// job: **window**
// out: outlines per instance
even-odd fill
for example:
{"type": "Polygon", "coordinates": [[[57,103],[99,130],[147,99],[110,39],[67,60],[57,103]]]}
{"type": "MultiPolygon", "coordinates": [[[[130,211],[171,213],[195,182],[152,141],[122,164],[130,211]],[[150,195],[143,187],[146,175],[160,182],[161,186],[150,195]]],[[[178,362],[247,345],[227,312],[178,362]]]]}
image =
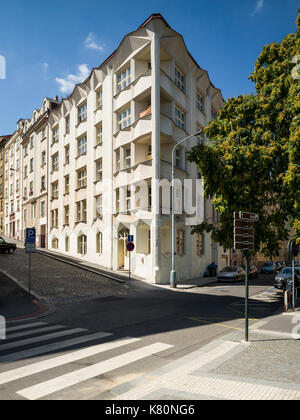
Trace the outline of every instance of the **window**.
{"type": "Polygon", "coordinates": [[[30,149],[32,149],[34,145],[34,136],[31,136],[30,139],[30,149]]]}
{"type": "Polygon", "coordinates": [[[179,256],[183,256],[184,254],[184,231],[182,230],[178,230],[176,235],[176,239],[177,253],[179,256]]]}
{"type": "Polygon", "coordinates": [[[118,122],[119,130],[125,129],[131,125],[131,110],[132,109],[128,108],[122,112],[118,115],[118,122]]]}
{"type": "Polygon", "coordinates": [[[69,194],[69,175],[68,175],[66,176],[65,177],[65,194],[69,194]]]}
{"type": "Polygon", "coordinates": [[[116,158],[116,171],[119,171],[120,169],[120,149],[118,149],[115,154],[116,158]]]}
{"type": "MultiPolygon", "coordinates": [[[[24,144],[24,156],[25,158],[28,154],[28,142],[25,146],[24,144]]],[[[7,154],[5,154],[5,162],[7,162],[7,154]]]]}
{"type": "Polygon", "coordinates": [[[86,187],[87,183],[87,168],[85,167],[77,171],[77,188],[79,189],[85,187],[86,187]]]}
{"type": "Polygon", "coordinates": [[[65,119],[65,133],[68,134],[70,133],[70,116],[67,116],[65,119]]]}
{"type": "Polygon", "coordinates": [[[103,105],[103,99],[102,88],[100,88],[96,93],[96,109],[101,108],[103,105]]]}
{"type": "Polygon", "coordinates": [[[128,67],[121,73],[117,76],[117,91],[120,92],[130,85],[131,81],[131,72],[130,67],[128,67]]]}
{"type": "Polygon", "coordinates": [[[196,108],[199,109],[203,114],[204,112],[204,98],[197,89],[196,96],[196,108]]]}
{"type": "Polygon", "coordinates": [[[102,123],[97,126],[96,127],[96,145],[102,145],[103,141],[102,128],[102,123]]]}
{"type": "Polygon", "coordinates": [[[196,236],[196,252],[198,257],[200,257],[204,255],[204,249],[205,239],[205,235],[203,234],[199,234],[199,232],[196,236]]]}
{"type": "Polygon", "coordinates": [[[131,166],[131,149],[132,148],[128,147],[124,149],[124,163],[125,168],[130,168],[131,166]]]}
{"type": "Polygon", "coordinates": [[[85,255],[87,254],[87,237],[86,235],[82,235],[78,237],[78,254],[85,255]]]}
{"type": "Polygon", "coordinates": [[[79,107],[78,112],[78,123],[80,123],[86,120],[87,118],[87,103],[85,103],[79,107]]]}
{"type": "Polygon", "coordinates": [[[42,142],[46,137],[46,127],[43,128],[41,134],[42,132],[42,140],[41,138],[42,142]]]}
{"type": "Polygon", "coordinates": [[[175,124],[179,127],[183,129],[185,129],[185,114],[180,108],[176,106],[175,109],[175,124]]]}
{"type": "Polygon", "coordinates": [[[87,151],[87,139],[86,134],[85,136],[79,139],[78,140],[78,156],[79,156],[86,153],[87,151]]]}
{"type": "Polygon", "coordinates": [[[101,255],[103,252],[103,239],[102,232],[98,232],[96,236],[96,253],[101,255]]]}
{"type": "Polygon", "coordinates": [[[87,220],[87,205],[86,200],[82,200],[82,201],[76,203],[77,211],[77,223],[84,222],[88,221],[87,220]]]}
{"type": "MultiPolygon", "coordinates": [[[[197,144],[204,144],[205,142],[205,136],[203,132],[197,136],[196,140],[197,144]]],[[[202,130],[200,126],[197,126],[197,132],[201,131],[202,130]]]]}
{"type": "Polygon", "coordinates": [[[41,179],[41,192],[45,191],[46,189],[46,183],[45,176],[42,176],[41,179]]]}
{"type": "Polygon", "coordinates": [[[56,154],[52,157],[52,172],[60,170],[59,169],[59,157],[58,153],[56,154]]]}
{"type": "Polygon", "coordinates": [[[58,199],[59,193],[58,186],[58,182],[54,182],[52,185],[52,199],[58,199]]]}
{"type": "Polygon", "coordinates": [[[29,196],[32,196],[34,192],[33,191],[34,184],[32,180],[29,185],[29,196]]]}
{"type": "Polygon", "coordinates": [[[58,243],[59,245],[58,238],[53,238],[52,241],[52,249],[58,249],[58,243]]]}
{"type": "Polygon", "coordinates": [[[33,166],[33,159],[34,158],[30,159],[30,173],[32,173],[34,169],[33,166]]]}
{"type": "Polygon", "coordinates": [[[51,227],[54,228],[58,228],[58,209],[56,209],[51,211],[51,227]]]}
{"type": "Polygon", "coordinates": [[[129,211],[131,210],[131,187],[129,186],[127,187],[126,196],[126,210],[129,211]]]}
{"type": "Polygon", "coordinates": [[[96,204],[96,218],[102,218],[103,214],[103,204],[102,195],[100,195],[95,198],[96,204]]]}
{"type": "Polygon", "coordinates": [[[69,252],[70,248],[70,240],[69,236],[66,236],[65,239],[65,252],[69,252]]]}
{"type": "Polygon", "coordinates": [[[65,225],[69,225],[69,205],[68,205],[64,207],[64,223],[65,225]]]}
{"type": "MultiPolygon", "coordinates": [[[[24,178],[26,179],[28,176],[28,169],[27,164],[24,168],[24,178]]],[[[7,178],[8,177],[4,178],[7,179],[7,178]]]]}
{"type": "Polygon", "coordinates": [[[182,167],[182,152],[181,148],[177,148],[176,151],[175,160],[175,164],[176,168],[181,169],[182,167]]]}
{"type": "Polygon", "coordinates": [[[211,118],[213,119],[217,119],[218,114],[216,110],[215,112],[215,110],[212,106],[211,111],[211,118]]]}
{"type": "Polygon", "coordinates": [[[102,158],[97,161],[96,162],[96,181],[98,181],[102,182],[103,178],[103,169],[102,158]]]}
{"type": "Polygon", "coordinates": [[[43,151],[41,155],[41,164],[42,166],[46,165],[46,151],[43,151]]]}
{"type": "Polygon", "coordinates": [[[175,83],[178,88],[183,91],[185,90],[185,77],[183,73],[176,67],[175,68],[175,83]]]}
{"type": "Polygon", "coordinates": [[[40,215],[42,218],[45,217],[45,201],[41,201],[40,214],[40,215]]]}
{"type": "Polygon", "coordinates": [[[59,128],[57,127],[58,128],[54,128],[52,131],[52,144],[58,142],[59,142],[59,128]]]}
{"type": "Polygon", "coordinates": [[[70,145],[67,145],[65,148],[65,164],[69,164],[70,160],[70,145]]]}
{"type": "Polygon", "coordinates": [[[31,205],[31,219],[35,219],[36,213],[36,204],[34,203],[32,204],[31,205]]]}

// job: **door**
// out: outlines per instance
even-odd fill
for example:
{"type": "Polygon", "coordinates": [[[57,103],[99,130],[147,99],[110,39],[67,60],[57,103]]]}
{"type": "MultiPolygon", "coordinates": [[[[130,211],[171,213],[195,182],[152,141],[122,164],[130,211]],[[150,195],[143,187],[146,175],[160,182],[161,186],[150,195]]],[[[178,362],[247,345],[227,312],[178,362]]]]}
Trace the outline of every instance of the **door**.
{"type": "Polygon", "coordinates": [[[40,241],[40,247],[42,248],[46,248],[46,225],[41,225],[40,230],[41,228],[40,241]]]}

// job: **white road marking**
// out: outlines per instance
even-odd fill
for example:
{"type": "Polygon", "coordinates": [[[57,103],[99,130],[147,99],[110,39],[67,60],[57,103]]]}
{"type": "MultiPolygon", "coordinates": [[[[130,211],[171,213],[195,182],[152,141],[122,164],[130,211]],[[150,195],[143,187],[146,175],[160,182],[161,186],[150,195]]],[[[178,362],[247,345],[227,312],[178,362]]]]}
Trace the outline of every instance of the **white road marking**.
{"type": "Polygon", "coordinates": [[[147,357],[173,347],[172,345],[160,343],[156,343],[127,353],[93,365],[50,380],[24,389],[17,392],[20,395],[30,400],[36,400],[82,382],[98,376],[143,359],[147,357]]]}
{"type": "Polygon", "coordinates": [[[78,329],[74,329],[55,333],[33,338],[23,340],[12,343],[2,344],[0,344],[0,351],[2,351],[18,347],[26,346],[27,345],[36,343],[53,339],[70,335],[87,331],[87,330],[80,328],[76,328],[78,329]]]}
{"type": "Polygon", "coordinates": [[[0,385],[20,379],[29,376],[64,365],[101,353],[120,347],[140,341],[140,339],[136,338],[125,337],[111,342],[104,343],[83,349],[69,353],[65,355],[54,358],[29,365],[9,371],[0,374],[0,385]]]}
{"type": "Polygon", "coordinates": [[[46,323],[42,322],[38,322],[34,323],[22,325],[20,325],[13,327],[8,327],[6,328],[6,332],[16,331],[39,326],[43,326],[47,325],[46,323]]]}
{"type": "Polygon", "coordinates": [[[114,334],[103,332],[98,333],[79,337],[71,339],[49,344],[42,346],[9,354],[4,356],[0,356],[0,363],[10,362],[32,357],[50,352],[55,351],[91,341],[95,341],[112,335],[114,334]]]}
{"type": "Polygon", "coordinates": [[[57,330],[61,329],[66,328],[65,326],[57,325],[53,326],[50,326],[38,329],[31,330],[18,333],[10,335],[7,335],[6,340],[9,340],[26,336],[31,335],[42,333],[50,331],[57,330]]]}

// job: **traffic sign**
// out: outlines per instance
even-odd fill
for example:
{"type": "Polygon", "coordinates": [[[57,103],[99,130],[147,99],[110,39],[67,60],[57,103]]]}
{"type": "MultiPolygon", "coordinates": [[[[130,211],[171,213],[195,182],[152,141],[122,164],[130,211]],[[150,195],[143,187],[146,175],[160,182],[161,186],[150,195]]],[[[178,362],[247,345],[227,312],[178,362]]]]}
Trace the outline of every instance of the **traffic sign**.
{"type": "Polygon", "coordinates": [[[235,236],[237,235],[254,236],[254,230],[252,226],[250,228],[246,227],[236,227],[234,228],[234,232],[235,236]]]}
{"type": "Polygon", "coordinates": [[[128,235],[128,242],[134,242],[134,236],[132,235],[128,235]]]}
{"type": "Polygon", "coordinates": [[[29,254],[37,252],[36,251],[36,229],[34,228],[26,228],[25,243],[25,252],[29,254]]]}
{"type": "Polygon", "coordinates": [[[257,222],[259,219],[259,215],[257,214],[245,212],[239,212],[239,219],[248,221],[252,221],[257,222]]]}
{"type": "Polygon", "coordinates": [[[128,242],[127,245],[127,250],[130,252],[134,251],[135,247],[134,243],[132,242],[128,242]]]}
{"type": "Polygon", "coordinates": [[[26,244],[35,244],[36,242],[36,229],[34,228],[26,228],[26,244]]]}

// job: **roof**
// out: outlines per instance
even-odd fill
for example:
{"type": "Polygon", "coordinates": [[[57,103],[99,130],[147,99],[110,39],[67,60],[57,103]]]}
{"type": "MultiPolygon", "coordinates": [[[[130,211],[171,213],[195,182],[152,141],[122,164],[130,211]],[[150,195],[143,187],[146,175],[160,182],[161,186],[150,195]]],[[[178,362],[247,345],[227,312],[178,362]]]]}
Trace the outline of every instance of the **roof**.
{"type": "MultiPolygon", "coordinates": [[[[75,85],[73,90],[67,97],[63,98],[62,99],[59,105],[61,106],[63,102],[64,101],[70,99],[74,92],[77,86],[81,85],[85,83],[90,79],[92,75],[94,70],[101,70],[117,52],[119,48],[123,42],[126,37],[129,36],[138,30],[143,28],[150,22],[155,19],[159,19],[162,20],[169,29],[172,29],[170,25],[168,23],[160,13],[154,13],[143,23],[135,30],[125,35],[118,48],[109,56],[97,67],[92,68],[90,74],[84,81],[79,83],[75,85]]],[[[181,37],[185,46],[187,52],[190,57],[197,67],[201,70],[203,70],[188,50],[184,41],[183,36],[179,34],[181,37]]],[[[212,83],[210,80],[210,82],[212,87],[220,91],[220,93],[221,93],[220,89],[216,88],[212,83]]],[[[224,100],[222,96],[223,102],[224,100]]]]}

